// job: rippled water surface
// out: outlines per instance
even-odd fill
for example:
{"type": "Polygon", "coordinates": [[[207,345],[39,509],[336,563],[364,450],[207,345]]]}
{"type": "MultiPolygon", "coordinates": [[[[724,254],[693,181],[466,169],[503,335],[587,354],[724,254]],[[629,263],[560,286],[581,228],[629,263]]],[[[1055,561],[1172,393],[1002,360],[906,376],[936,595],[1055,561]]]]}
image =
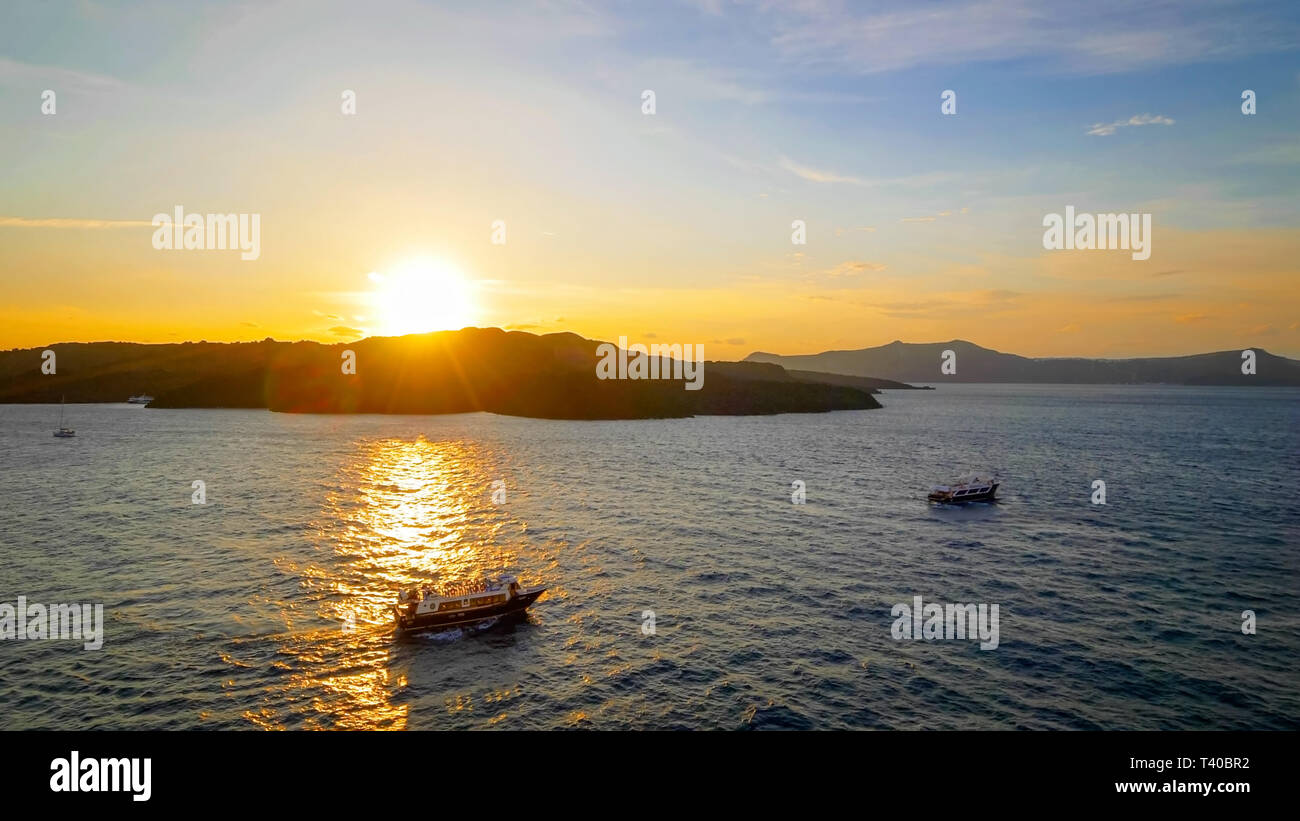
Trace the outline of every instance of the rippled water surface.
{"type": "Polygon", "coordinates": [[[621,422],[562,422],[490,416],[307,416],[231,410],[169,411],[126,406],[67,406],[76,439],[56,440],[57,406],[0,406],[0,601],[103,602],[107,640],[98,652],[67,641],[0,641],[0,728],[1300,728],[1300,505],[1300,390],[1274,389],[964,385],[882,395],[883,410],[812,415],[621,422]],[[415,582],[466,582],[504,565],[549,590],[518,625],[397,638],[388,611],[395,589],[415,582]],[[918,595],[929,601],[999,604],[1000,647],[987,652],[971,641],[894,641],[890,607],[918,595]],[[926,506],[928,484],[983,467],[999,470],[1005,481],[999,505],[944,510],[926,506]],[[1090,504],[1093,479],[1106,481],[1107,505],[1090,504]],[[794,480],[806,482],[807,505],[790,503],[794,480]],[[1239,629],[1246,609],[1257,612],[1257,635],[1239,629]],[[193,481],[205,482],[206,505],[192,504],[193,481]],[[505,481],[505,504],[491,501],[494,481],[505,481]],[[654,611],[654,635],[642,633],[644,611],[654,611]]]}

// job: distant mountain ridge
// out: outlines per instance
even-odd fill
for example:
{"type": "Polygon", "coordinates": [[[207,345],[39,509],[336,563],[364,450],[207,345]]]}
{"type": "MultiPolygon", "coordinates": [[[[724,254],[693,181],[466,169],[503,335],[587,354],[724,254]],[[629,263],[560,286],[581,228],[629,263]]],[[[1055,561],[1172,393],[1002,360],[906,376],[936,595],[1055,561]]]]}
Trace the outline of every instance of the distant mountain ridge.
{"type": "Polygon", "coordinates": [[[539,335],[496,328],[470,329],[395,337],[375,337],[349,343],[284,342],[144,344],[111,342],[54,344],[40,348],[0,352],[0,403],[68,402],[122,402],[141,391],[156,397],[151,408],[265,408],[284,412],[441,414],[484,411],[509,415],[564,419],[622,419],[816,412],[879,408],[871,380],[816,379],[816,375],[793,376],[776,364],[705,361],[702,390],[686,390],[684,380],[598,379],[596,372],[598,342],[569,333],[539,335]],[[56,373],[42,373],[42,351],[55,351],[56,373]],[[345,350],[355,354],[356,373],[347,375],[341,368],[345,350]]]}
{"type": "Polygon", "coordinates": [[[1271,354],[1261,348],[1251,348],[1255,355],[1255,374],[1242,374],[1242,349],[1186,356],[1125,359],[1031,358],[991,350],[963,340],[932,343],[905,343],[897,341],[877,347],[788,356],[754,351],[743,361],[779,364],[792,372],[805,369],[835,374],[873,377],[909,382],[992,382],[1082,384],[1146,384],[1300,386],[1300,361],[1271,354]],[[955,354],[955,374],[941,373],[942,352],[950,350],[955,354]]]}

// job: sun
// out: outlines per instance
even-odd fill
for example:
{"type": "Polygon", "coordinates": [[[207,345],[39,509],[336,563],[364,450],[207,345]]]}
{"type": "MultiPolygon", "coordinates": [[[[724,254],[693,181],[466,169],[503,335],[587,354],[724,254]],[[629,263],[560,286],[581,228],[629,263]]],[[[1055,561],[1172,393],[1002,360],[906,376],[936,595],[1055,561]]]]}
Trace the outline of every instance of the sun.
{"type": "Polygon", "coordinates": [[[468,280],[454,265],[441,260],[421,258],[406,261],[387,273],[372,272],[368,275],[376,287],[372,294],[372,304],[377,313],[381,334],[392,336],[462,328],[474,323],[476,312],[472,289],[468,280]]]}

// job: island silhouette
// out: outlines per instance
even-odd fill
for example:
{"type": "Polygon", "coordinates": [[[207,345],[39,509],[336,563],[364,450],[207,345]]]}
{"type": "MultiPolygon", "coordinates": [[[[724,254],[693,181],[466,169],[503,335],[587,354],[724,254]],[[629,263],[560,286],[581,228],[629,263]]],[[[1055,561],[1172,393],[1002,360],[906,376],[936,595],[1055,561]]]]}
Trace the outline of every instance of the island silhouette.
{"type": "Polygon", "coordinates": [[[791,369],[929,383],[956,382],[995,383],[1242,385],[1259,386],[1300,386],[1300,361],[1278,356],[1256,347],[1184,356],[1108,359],[1074,357],[1032,358],[992,350],[964,340],[929,343],[905,343],[897,340],[886,345],[852,350],[838,350],[806,355],[782,355],[754,351],[743,361],[776,364],[791,369]],[[955,366],[949,374],[939,368],[946,352],[951,352],[955,366]],[[1253,374],[1243,371],[1244,351],[1252,352],[1253,374]]]}
{"type": "MultiPolygon", "coordinates": [[[[1116,360],[1071,358],[1035,359],[993,351],[961,340],[920,344],[896,342],[880,347],[797,356],[755,352],[743,361],[704,361],[701,390],[689,390],[682,379],[600,379],[596,367],[602,342],[566,332],[541,335],[497,328],[466,329],[328,344],[310,341],[200,342],[153,344],[115,342],[69,343],[0,352],[0,403],[107,402],[124,402],[130,395],[148,393],[155,408],[264,408],[279,412],[430,414],[485,412],[539,418],[572,419],[676,418],[697,415],[745,415],[875,409],[881,407],[874,395],[883,389],[913,389],[911,382],[1004,382],[1081,384],[1300,385],[1300,363],[1254,348],[1255,374],[1243,374],[1241,350],[1191,356],[1116,360]],[[940,372],[945,351],[955,356],[955,373],[940,372]],[[54,373],[43,372],[48,350],[54,352],[54,373]]],[[[672,360],[662,359],[655,373],[673,374],[672,360]]]]}
{"type": "MultiPolygon", "coordinates": [[[[740,415],[875,409],[881,406],[871,393],[880,387],[906,387],[889,381],[789,372],[776,364],[704,361],[701,390],[688,390],[681,379],[599,379],[596,370],[600,342],[569,333],[539,335],[496,328],[466,328],[461,330],[391,337],[373,337],[349,343],[283,342],[267,339],[258,342],[147,344],[113,342],[67,343],[0,353],[0,403],[56,402],[65,394],[69,402],[122,402],[141,391],[153,396],[153,408],[265,408],[280,412],[428,414],[486,412],[539,418],[582,419],[671,418],[705,414],[740,415]],[[55,373],[42,372],[44,351],[54,351],[55,373]]],[[[672,373],[671,360],[662,360],[657,372],[672,373]]]]}

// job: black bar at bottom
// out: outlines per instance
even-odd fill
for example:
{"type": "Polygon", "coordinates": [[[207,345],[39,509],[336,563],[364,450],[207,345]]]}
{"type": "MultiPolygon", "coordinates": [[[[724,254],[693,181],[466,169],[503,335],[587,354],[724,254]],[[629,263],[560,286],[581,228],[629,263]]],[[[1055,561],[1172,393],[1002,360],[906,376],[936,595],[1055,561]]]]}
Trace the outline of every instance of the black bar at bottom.
{"type": "Polygon", "coordinates": [[[1260,799],[1274,802],[1291,796],[1294,733],[1049,733],[909,732],[725,734],[721,733],[299,733],[69,732],[0,734],[4,799],[31,802],[33,807],[124,810],[231,808],[336,810],[345,805],[369,806],[372,812],[425,815],[431,801],[436,816],[498,805],[539,802],[560,811],[600,812],[591,800],[643,803],[636,795],[653,795],[656,803],[679,800],[745,804],[790,799],[810,808],[826,801],[872,804],[894,798],[919,807],[993,801],[1002,808],[1104,806],[1153,808],[1197,806],[1220,811],[1260,799]],[[148,800],[135,800],[144,781],[144,760],[148,758],[148,800]],[[111,788],[116,774],[119,791],[86,792],[81,785],[111,788]],[[78,775],[77,791],[68,781],[78,775]]]}

